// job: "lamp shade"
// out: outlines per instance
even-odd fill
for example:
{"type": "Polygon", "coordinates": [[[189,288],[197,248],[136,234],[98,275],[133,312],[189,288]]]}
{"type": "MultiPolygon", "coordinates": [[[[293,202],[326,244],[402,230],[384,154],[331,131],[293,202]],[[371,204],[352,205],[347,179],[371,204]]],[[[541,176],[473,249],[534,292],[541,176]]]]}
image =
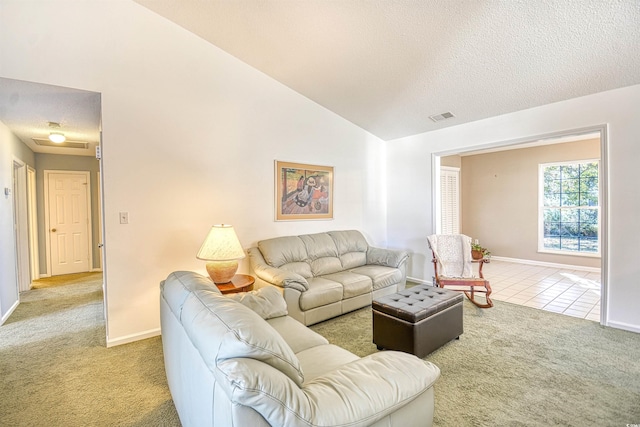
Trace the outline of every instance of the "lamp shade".
{"type": "Polygon", "coordinates": [[[197,255],[198,259],[210,261],[225,261],[236,260],[245,258],[245,254],[234,230],[233,226],[224,224],[220,224],[212,226],[197,255]]]}

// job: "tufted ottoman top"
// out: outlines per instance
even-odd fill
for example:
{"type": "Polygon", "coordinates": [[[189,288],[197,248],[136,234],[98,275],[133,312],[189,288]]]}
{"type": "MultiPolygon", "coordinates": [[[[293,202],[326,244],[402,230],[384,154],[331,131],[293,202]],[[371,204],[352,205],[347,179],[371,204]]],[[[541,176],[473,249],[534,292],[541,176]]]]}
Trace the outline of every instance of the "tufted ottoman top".
{"type": "Polygon", "coordinates": [[[427,285],[419,285],[404,290],[397,293],[381,297],[374,300],[372,304],[373,309],[378,311],[409,322],[414,323],[431,316],[463,301],[463,293],[427,285]]]}

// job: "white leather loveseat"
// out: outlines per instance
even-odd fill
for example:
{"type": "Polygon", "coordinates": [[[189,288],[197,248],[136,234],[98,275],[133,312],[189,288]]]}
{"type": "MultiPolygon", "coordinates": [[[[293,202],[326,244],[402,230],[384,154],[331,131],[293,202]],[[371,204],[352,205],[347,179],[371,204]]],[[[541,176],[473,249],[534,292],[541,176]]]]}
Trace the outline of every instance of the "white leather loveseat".
{"type": "Polygon", "coordinates": [[[289,315],[307,326],[371,304],[374,298],[395,293],[405,288],[407,252],[370,247],[361,232],[354,230],[349,230],[294,236],[286,236],[259,241],[257,246],[248,250],[249,258],[256,277],[255,288],[274,285],[282,292],[287,303],[289,315]]]}
{"type": "Polygon", "coordinates": [[[161,285],[160,300],[163,350],[169,387],[183,427],[226,426],[285,426],[289,427],[332,426],[431,426],[433,417],[434,399],[433,384],[439,376],[439,368],[408,353],[387,351],[360,358],[342,348],[329,344],[326,339],[286,315],[286,305],[280,293],[271,288],[224,297],[208,278],[191,272],[173,272],[161,285]]]}

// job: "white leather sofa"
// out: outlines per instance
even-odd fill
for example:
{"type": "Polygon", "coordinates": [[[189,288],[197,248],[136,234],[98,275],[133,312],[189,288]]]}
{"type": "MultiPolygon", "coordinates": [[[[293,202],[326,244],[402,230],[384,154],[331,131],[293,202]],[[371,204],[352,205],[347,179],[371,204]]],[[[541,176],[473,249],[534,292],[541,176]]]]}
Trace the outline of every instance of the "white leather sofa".
{"type": "Polygon", "coordinates": [[[286,305],[280,293],[270,287],[244,294],[222,295],[208,278],[192,272],[173,272],[161,285],[160,300],[163,350],[169,387],[183,427],[224,426],[276,426],[280,427],[341,426],[431,426],[433,417],[434,399],[433,385],[441,372],[436,366],[407,353],[384,351],[361,358],[329,342],[286,314],[286,305]]]}
{"type": "Polygon", "coordinates": [[[408,252],[371,247],[361,233],[355,230],[348,230],[304,235],[279,237],[260,241],[257,246],[249,249],[248,253],[252,268],[256,276],[255,289],[267,286],[276,286],[283,294],[288,306],[289,315],[307,326],[371,304],[373,299],[403,290],[406,284],[406,266],[408,252]]]}

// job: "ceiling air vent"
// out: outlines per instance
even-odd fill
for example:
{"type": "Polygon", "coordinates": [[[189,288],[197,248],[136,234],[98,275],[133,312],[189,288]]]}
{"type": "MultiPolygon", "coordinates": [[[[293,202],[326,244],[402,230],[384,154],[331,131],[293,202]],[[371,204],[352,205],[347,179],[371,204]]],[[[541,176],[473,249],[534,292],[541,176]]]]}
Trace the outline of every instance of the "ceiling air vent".
{"type": "Polygon", "coordinates": [[[432,121],[437,122],[455,117],[451,112],[446,112],[444,113],[443,113],[436,115],[429,116],[429,117],[432,121]]]}
{"type": "Polygon", "coordinates": [[[54,143],[47,139],[31,138],[37,145],[49,147],[71,148],[82,149],[88,149],[89,144],[85,142],[73,141],[68,140],[62,143],[54,143]]]}

